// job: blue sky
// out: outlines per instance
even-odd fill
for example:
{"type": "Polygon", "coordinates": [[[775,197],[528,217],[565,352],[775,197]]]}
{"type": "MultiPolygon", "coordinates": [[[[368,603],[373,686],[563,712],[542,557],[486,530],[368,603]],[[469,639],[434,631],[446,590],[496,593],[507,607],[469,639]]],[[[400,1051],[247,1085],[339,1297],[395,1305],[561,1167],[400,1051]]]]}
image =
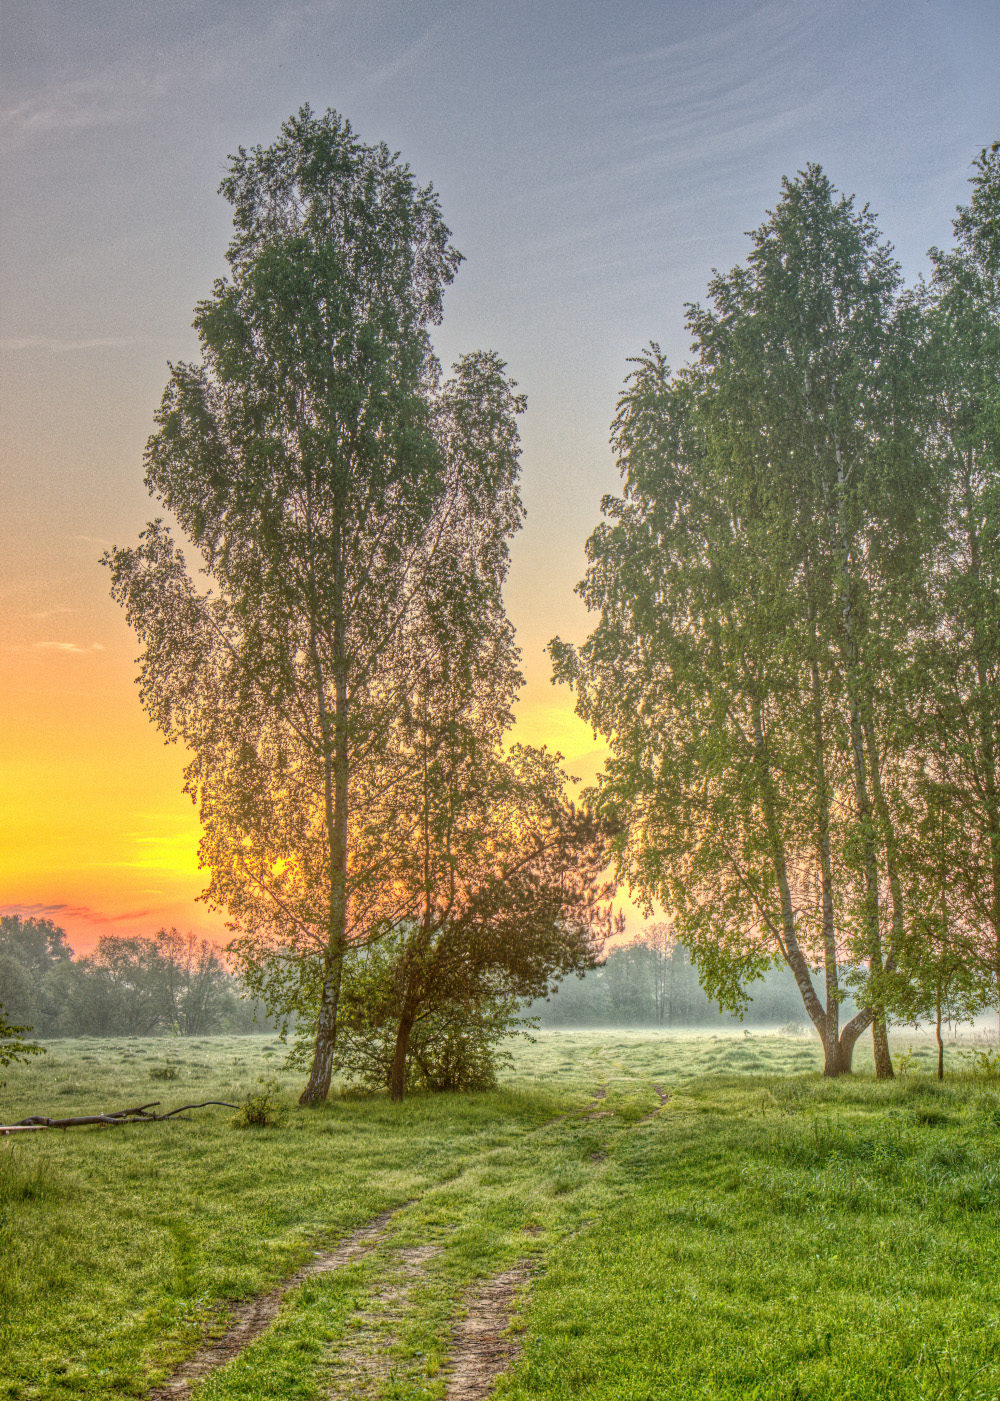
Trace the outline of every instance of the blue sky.
{"type": "MultiPolygon", "coordinates": [[[[171,359],[193,355],[192,308],[223,268],[229,209],[216,192],[230,150],[274,139],[281,122],[303,103],[343,111],[365,141],[384,140],[436,187],[465,264],[448,296],[437,345],[445,362],[478,345],[498,349],[529,398],[523,426],[527,525],[517,544],[507,598],[526,656],[525,736],[563,746],[580,772],[592,773],[598,752],[549,683],[544,644],[555,632],[581,639],[588,621],[573,593],[602,494],[616,486],[607,433],[629,356],[655,337],[676,365],[687,355],[683,303],[700,298],[711,270],[742,259],[748,231],[778,198],[781,175],[818,160],[839,187],[870,203],[912,279],[922,270],[927,246],[947,243],[973,155],[1000,133],[1000,6],[968,0],[752,0],[561,2],[275,0],[4,0],[0,55],[0,367],[4,448],[0,532],[0,704],[7,705],[21,784],[31,784],[32,756],[64,742],[78,759],[79,783],[40,820],[71,830],[60,804],[118,803],[125,828],[181,845],[191,839],[177,778],[140,714],[131,681],[134,646],[95,560],[104,543],[131,541],[151,510],[142,485],[141,454],[171,359]],[[108,736],[118,725],[155,798],[139,816],[102,786],[108,736]]],[[[46,899],[82,898],[53,887],[46,899]]]]}

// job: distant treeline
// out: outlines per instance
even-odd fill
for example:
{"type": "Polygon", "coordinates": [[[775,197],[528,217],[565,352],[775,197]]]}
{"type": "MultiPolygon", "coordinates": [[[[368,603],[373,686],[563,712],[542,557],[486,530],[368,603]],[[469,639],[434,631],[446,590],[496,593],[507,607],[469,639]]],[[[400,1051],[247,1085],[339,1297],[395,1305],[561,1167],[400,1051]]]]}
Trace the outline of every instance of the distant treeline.
{"type": "MultiPolygon", "coordinates": [[[[687,949],[673,940],[667,925],[653,925],[629,943],[611,948],[604,965],[579,978],[564,979],[549,999],[536,1001],[529,1009],[543,1027],[623,1026],[681,1028],[738,1024],[736,1018],[723,1012],[708,998],[699,983],[697,970],[687,949]]],[[[773,969],[750,988],[751,999],[742,1024],[780,1026],[804,1021],[801,995],[788,968],[773,969]]]]}
{"type": "Polygon", "coordinates": [[[28,1026],[40,1037],[175,1034],[248,1033],[272,1029],[260,1006],[242,995],[240,985],[228,972],[216,948],[209,941],[171,929],[146,936],[102,936],[92,954],[75,958],[63,930],[49,920],[4,916],[0,918],[0,1003],[10,1024],[28,1026]]]}
{"type": "MultiPolygon", "coordinates": [[[[214,944],[170,929],[146,936],[101,936],[92,955],[74,957],[63,930],[48,920],[4,916],[0,918],[0,1003],[10,1023],[31,1027],[36,1036],[198,1035],[271,1031],[275,1026],[226,968],[214,944]]],[[[652,925],[630,942],[611,949],[604,964],[581,978],[565,978],[548,998],[531,1003],[526,1012],[544,1027],[599,1026],[685,1028],[737,1023],[706,996],[688,950],[673,939],[668,925],[652,925]]],[[[751,999],[743,1020],[745,1025],[783,1025],[803,1022],[802,1000],[789,970],[773,969],[750,988],[751,999]]]]}

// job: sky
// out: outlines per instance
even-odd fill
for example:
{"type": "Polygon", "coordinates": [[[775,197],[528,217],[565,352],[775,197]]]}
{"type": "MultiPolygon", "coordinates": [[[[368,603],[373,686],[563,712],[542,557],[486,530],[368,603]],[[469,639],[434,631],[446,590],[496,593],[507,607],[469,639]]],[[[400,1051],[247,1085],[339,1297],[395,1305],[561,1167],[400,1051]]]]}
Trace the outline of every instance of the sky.
{"type": "Polygon", "coordinates": [[[589,781],[601,766],[602,745],[572,713],[572,697],[551,685],[545,645],[554,634],[582,642],[589,619],[574,591],[603,495],[618,486],[607,434],[629,359],[655,338],[676,367],[688,356],[683,304],[701,299],[712,268],[729,268],[747,254],[746,234],[779,199],[781,177],[818,160],[839,188],[870,204],[912,281],[925,269],[927,248],[948,245],[955,206],[966,199],[970,160],[1000,133],[1000,6],[982,0],[511,0],[2,0],[0,7],[0,898],[0,911],[51,916],[83,952],[103,933],[151,933],[165,924],[224,939],[224,917],[199,904],[198,817],[181,790],[182,757],[146,721],[134,684],[137,644],[109,593],[100,553],[132,542],[155,509],[143,487],[142,453],[172,360],[197,357],[192,310],[224,268],[230,209],[217,192],[229,152],[276,138],[281,122],[305,103],[347,115],[362,140],[398,149],[421,183],[433,182],[464,263],[448,295],[435,346],[445,365],[475,347],[498,350],[529,399],[522,425],[526,525],[515,543],[506,600],[522,648],[526,685],[519,707],[517,738],[561,749],[572,772],[589,781]]]}

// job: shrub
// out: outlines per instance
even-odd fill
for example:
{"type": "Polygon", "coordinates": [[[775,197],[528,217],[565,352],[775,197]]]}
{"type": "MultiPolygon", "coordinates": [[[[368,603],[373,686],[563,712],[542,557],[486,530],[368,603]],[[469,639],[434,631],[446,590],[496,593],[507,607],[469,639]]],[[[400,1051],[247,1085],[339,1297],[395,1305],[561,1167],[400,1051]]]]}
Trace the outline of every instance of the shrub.
{"type": "Polygon", "coordinates": [[[259,1089],[248,1091],[243,1100],[237,1113],[231,1121],[233,1127],[249,1128],[283,1127],[287,1117],[287,1107],[278,1098],[280,1087],[277,1082],[258,1077],[259,1089]]]}
{"type": "Polygon", "coordinates": [[[988,1048],[984,1050],[975,1049],[960,1053],[964,1059],[970,1062],[974,1071],[988,1078],[1000,1078],[1000,1054],[993,1048],[988,1048]]]}
{"type": "MultiPolygon", "coordinates": [[[[6,1018],[2,1004],[0,1004],[0,1069],[12,1064],[25,1063],[29,1057],[44,1053],[44,1048],[25,1040],[26,1035],[32,1028],[28,1026],[12,1025],[6,1018]]],[[[4,1085],[5,1081],[0,1081],[0,1088],[4,1085]]]]}
{"type": "Polygon", "coordinates": [[[150,1078],[155,1080],[168,1081],[172,1081],[179,1078],[179,1068],[176,1064],[168,1063],[162,1066],[152,1067],[148,1071],[150,1078]]]}
{"type": "MultiPolygon", "coordinates": [[[[505,1039],[534,1023],[522,1015],[522,1001],[497,988],[493,996],[469,1003],[445,1002],[423,1012],[411,1032],[406,1069],[406,1090],[455,1091],[479,1091],[494,1088],[501,1068],[513,1059],[501,1046],[505,1039]]],[[[388,938],[366,951],[345,972],[339,1012],[335,1069],[351,1083],[376,1091],[390,1085],[401,1001],[399,948],[388,938]]]]}
{"type": "MultiPolygon", "coordinates": [[[[495,1088],[499,1069],[513,1058],[498,1045],[513,1032],[516,1009],[489,1006],[477,1008],[458,1007],[427,1015],[415,1025],[410,1041],[406,1073],[406,1090],[455,1091],[477,1091],[495,1088]]],[[[348,1080],[369,1089],[383,1089],[389,1086],[395,1047],[397,1023],[392,1016],[376,1021],[362,1013],[345,1016],[340,1022],[335,1068],[348,1080]]]]}

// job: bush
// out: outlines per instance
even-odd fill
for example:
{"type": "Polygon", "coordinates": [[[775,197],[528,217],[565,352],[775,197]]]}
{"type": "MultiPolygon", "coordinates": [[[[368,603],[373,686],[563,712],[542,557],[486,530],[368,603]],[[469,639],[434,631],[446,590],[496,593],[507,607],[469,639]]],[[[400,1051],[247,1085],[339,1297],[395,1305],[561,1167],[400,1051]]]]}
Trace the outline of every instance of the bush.
{"type": "Polygon", "coordinates": [[[230,1122],[234,1128],[249,1128],[283,1127],[287,1117],[287,1107],[278,1098],[280,1087],[276,1081],[265,1081],[262,1077],[258,1077],[259,1090],[247,1092],[237,1113],[230,1122]]]}
{"type": "MultiPolygon", "coordinates": [[[[418,1021],[411,1035],[406,1070],[406,1091],[423,1089],[437,1092],[461,1090],[477,1091],[495,1088],[499,1069],[513,1058],[498,1045],[513,1032],[517,1009],[489,1007],[483,1008],[457,1008],[430,1014],[418,1021]]],[[[390,1016],[376,1023],[364,1016],[348,1015],[340,1022],[335,1067],[348,1080],[369,1089],[383,1089],[389,1086],[395,1047],[397,1024],[390,1016]]]]}
{"type": "Polygon", "coordinates": [[[172,1081],[179,1078],[179,1068],[176,1064],[168,1063],[162,1066],[151,1067],[148,1072],[151,1079],[165,1081],[172,1081]]]}
{"type": "Polygon", "coordinates": [[[971,1063],[973,1071],[988,1078],[1000,1078],[1000,1055],[993,1047],[982,1050],[973,1049],[969,1051],[960,1053],[963,1059],[971,1063]]]}
{"type": "MultiPolygon", "coordinates": [[[[447,1003],[426,1011],[418,1018],[410,1037],[406,1069],[406,1091],[480,1091],[495,1088],[500,1069],[513,1059],[501,1046],[506,1039],[534,1023],[523,1016],[521,1000],[508,995],[498,988],[493,996],[472,1004],[447,1003]]],[[[345,971],[339,1011],[335,1070],[351,1083],[373,1090],[386,1089],[390,1083],[401,1004],[399,947],[388,937],[364,952],[345,971]]]]}
{"type": "MultiPolygon", "coordinates": [[[[33,1029],[29,1026],[13,1025],[6,1018],[2,1004],[0,1004],[0,1069],[12,1064],[26,1063],[29,1057],[45,1053],[44,1049],[36,1044],[26,1041],[25,1036],[33,1029]]],[[[0,1088],[4,1085],[6,1081],[0,1081],[0,1088]]]]}

